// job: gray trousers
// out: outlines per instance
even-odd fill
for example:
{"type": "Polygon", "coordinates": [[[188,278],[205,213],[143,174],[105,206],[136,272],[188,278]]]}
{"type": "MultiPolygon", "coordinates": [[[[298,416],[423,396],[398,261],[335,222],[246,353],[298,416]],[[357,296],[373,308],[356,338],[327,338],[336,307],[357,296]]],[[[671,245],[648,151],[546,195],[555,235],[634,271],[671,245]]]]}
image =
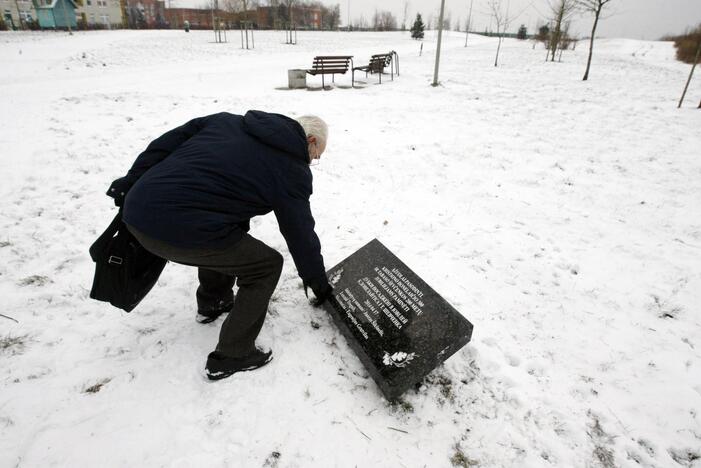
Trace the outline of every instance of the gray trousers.
{"type": "Polygon", "coordinates": [[[127,226],[144,248],[158,256],[173,262],[197,267],[200,284],[197,293],[198,309],[202,311],[215,309],[223,303],[230,303],[233,297],[232,289],[236,281],[239,288],[233,304],[233,308],[222,325],[216,350],[232,357],[239,357],[247,355],[255,349],[255,340],[261,329],[267,313],[268,304],[278,282],[282,270],[283,258],[279,252],[247,234],[239,241],[229,247],[217,250],[204,248],[188,249],[177,247],[150,237],[129,226],[127,226]]]}

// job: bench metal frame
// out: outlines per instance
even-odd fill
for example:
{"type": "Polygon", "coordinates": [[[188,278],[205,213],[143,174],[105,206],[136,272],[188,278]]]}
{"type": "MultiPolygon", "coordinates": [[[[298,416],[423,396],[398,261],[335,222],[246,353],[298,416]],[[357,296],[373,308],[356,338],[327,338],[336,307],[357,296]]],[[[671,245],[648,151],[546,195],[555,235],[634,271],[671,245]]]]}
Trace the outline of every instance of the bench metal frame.
{"type": "Polygon", "coordinates": [[[352,82],[354,88],[354,73],[356,70],[365,71],[367,79],[368,73],[377,73],[379,77],[379,83],[382,84],[382,75],[386,67],[390,68],[391,79],[393,80],[395,71],[398,77],[399,75],[399,55],[394,51],[390,51],[389,53],[372,55],[368,64],[368,65],[352,68],[352,82]]]}

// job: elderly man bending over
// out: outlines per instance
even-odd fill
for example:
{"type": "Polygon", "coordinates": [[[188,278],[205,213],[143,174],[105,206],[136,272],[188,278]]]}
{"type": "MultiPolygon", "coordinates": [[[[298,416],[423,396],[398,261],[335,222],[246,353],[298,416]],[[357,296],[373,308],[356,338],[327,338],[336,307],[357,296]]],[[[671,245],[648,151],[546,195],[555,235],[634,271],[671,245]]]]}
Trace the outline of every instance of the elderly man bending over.
{"type": "Polygon", "coordinates": [[[113,182],[108,192],[123,209],[123,218],[129,229],[147,250],[170,261],[198,267],[199,287],[196,293],[199,323],[208,323],[229,312],[222,325],[216,350],[209,354],[205,371],[211,380],[226,378],[236,372],[259,368],[272,360],[272,351],[263,351],[254,345],[263,324],[270,299],[281,274],[283,259],[280,253],[248,234],[250,218],[273,211],[306,290],[310,286],[316,297],[315,304],[322,304],[331,294],[309,201],[312,189],[311,161],[320,158],[325,149],[328,131],[325,123],[317,117],[307,116],[294,120],[286,116],[250,110],[245,116],[222,113],[194,119],[154,140],[138,157],[126,176],[113,182]],[[239,287],[235,299],[232,288],[236,282],[239,287]]]}

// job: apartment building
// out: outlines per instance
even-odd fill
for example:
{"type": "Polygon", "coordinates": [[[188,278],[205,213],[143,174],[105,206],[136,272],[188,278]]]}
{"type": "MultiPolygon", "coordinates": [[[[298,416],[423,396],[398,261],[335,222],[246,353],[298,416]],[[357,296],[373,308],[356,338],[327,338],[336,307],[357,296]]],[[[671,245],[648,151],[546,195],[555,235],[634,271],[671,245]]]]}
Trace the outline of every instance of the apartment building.
{"type": "Polygon", "coordinates": [[[83,0],[82,5],[78,7],[76,13],[88,26],[97,26],[109,29],[123,27],[124,22],[122,6],[120,0],[83,0]]]}
{"type": "Polygon", "coordinates": [[[2,18],[9,29],[20,29],[22,23],[29,21],[36,21],[36,13],[31,0],[0,0],[0,11],[2,14],[2,18]]]}

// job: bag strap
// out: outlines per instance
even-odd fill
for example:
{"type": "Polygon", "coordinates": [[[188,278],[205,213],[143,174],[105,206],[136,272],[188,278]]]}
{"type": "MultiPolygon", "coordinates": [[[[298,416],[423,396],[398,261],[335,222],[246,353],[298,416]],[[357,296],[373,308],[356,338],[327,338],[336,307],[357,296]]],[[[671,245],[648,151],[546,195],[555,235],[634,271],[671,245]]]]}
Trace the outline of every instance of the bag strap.
{"type": "Polygon", "coordinates": [[[122,214],[122,209],[120,209],[108,227],[97,239],[92,245],[89,250],[90,255],[93,261],[97,262],[100,256],[110,241],[119,231],[123,227],[122,214]]]}

